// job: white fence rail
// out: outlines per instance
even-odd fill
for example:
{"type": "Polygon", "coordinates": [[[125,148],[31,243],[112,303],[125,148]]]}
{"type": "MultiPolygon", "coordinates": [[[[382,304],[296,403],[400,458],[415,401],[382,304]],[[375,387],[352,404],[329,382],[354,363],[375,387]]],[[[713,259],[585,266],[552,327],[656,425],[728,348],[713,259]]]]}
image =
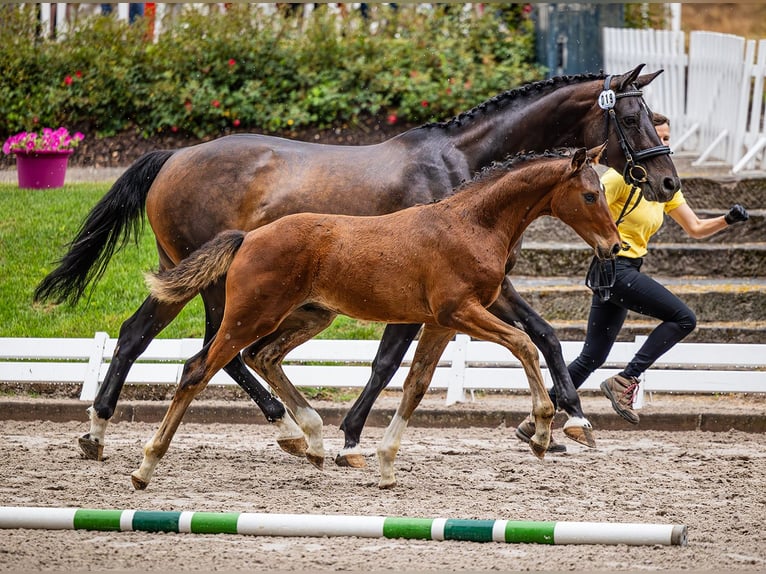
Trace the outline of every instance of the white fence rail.
{"type": "Polygon", "coordinates": [[[648,104],[654,109],[670,117],[674,130],[671,149],[695,155],[694,165],[714,163],[730,166],[732,173],[766,170],[766,123],[764,111],[764,78],[766,74],[766,40],[759,41],[756,61],[756,42],[736,35],[702,31],[691,32],[689,38],[689,54],[684,54],[684,33],[661,30],[637,30],[621,28],[604,28],[604,67],[611,72],[623,71],[641,62],[647,64],[647,71],[665,69],[664,73],[647,88],[645,96],[648,104]]]}
{"type": "MultiPolygon", "coordinates": [[[[679,343],[645,373],[636,405],[640,408],[645,392],[734,393],[766,392],[766,344],[747,344],[679,343]]],[[[0,381],[29,383],[46,382],[82,384],[80,400],[92,401],[107,371],[117,341],[100,332],[92,338],[64,339],[0,338],[0,381]]],[[[477,390],[528,390],[527,380],[518,360],[504,348],[496,344],[471,340],[468,336],[458,335],[445,350],[430,388],[447,390],[447,405],[465,400],[465,393],[477,390]]],[[[297,387],[362,387],[369,378],[370,365],[378,347],[378,341],[314,339],[295,349],[285,359],[285,372],[297,387]]],[[[180,378],[184,361],[202,348],[201,339],[155,339],[130,370],[126,384],[176,384],[180,378]]],[[[595,390],[603,379],[619,372],[643,343],[645,337],[637,337],[635,341],[616,343],[605,365],[590,377],[582,389],[595,390]]],[[[401,389],[414,353],[414,344],[390,385],[401,389]]],[[[576,357],[582,346],[582,342],[562,342],[564,358],[568,362],[576,357]]],[[[235,383],[222,371],[209,384],[230,385],[235,383]]],[[[550,382],[544,358],[540,356],[544,377],[550,382]]]]}

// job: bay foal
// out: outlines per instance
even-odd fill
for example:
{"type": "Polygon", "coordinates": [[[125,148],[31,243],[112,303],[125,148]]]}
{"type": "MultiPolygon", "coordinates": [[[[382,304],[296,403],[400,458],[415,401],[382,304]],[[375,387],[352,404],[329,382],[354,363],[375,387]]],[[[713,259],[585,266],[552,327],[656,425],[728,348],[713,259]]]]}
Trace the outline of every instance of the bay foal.
{"type": "Polygon", "coordinates": [[[505,346],[520,360],[530,385],[536,433],[529,444],[536,456],[542,458],[548,445],[554,408],[545,390],[536,349],[526,333],[503,322],[487,310],[500,293],[508,259],[525,228],[539,215],[553,215],[571,226],[592,247],[599,258],[611,258],[619,249],[620,237],[609,212],[596,170],[589,163],[603,148],[588,154],[584,148],[568,153],[521,156],[486,171],[454,195],[439,202],[417,206],[386,215],[362,217],[316,214],[292,214],[248,233],[241,231],[223,232],[171,269],[149,276],[152,297],[166,303],[183,304],[207,286],[225,278],[226,302],[221,327],[208,344],[186,363],[180,383],[158,431],[145,447],[142,465],[131,475],[135,489],[145,489],[193,398],[204,389],[211,377],[246,347],[273,332],[297,308],[310,304],[363,320],[425,324],[404,389],[401,403],[378,450],[381,488],[395,486],[393,462],[408,421],[426,391],[443,350],[457,331],[505,346]]]}

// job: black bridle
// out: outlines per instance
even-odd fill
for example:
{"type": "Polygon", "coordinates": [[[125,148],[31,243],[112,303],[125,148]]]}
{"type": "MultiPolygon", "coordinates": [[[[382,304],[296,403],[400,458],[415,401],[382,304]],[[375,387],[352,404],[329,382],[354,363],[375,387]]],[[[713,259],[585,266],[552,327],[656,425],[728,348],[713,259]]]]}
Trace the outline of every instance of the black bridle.
{"type": "MultiPolygon", "coordinates": [[[[614,124],[620,146],[626,159],[622,175],[625,182],[631,186],[631,192],[616,223],[618,225],[631,211],[637,207],[642,198],[640,184],[647,182],[647,169],[638,162],[662,155],[668,155],[672,152],[668,146],[660,145],[635,152],[628,142],[623,129],[618,119],[614,108],[618,99],[628,97],[637,97],[642,98],[643,94],[641,90],[635,89],[617,94],[610,88],[612,74],[605,77],[604,90],[600,93],[598,101],[600,107],[605,110],[606,120],[606,130],[608,138],[610,119],[614,124]],[[638,190],[638,197],[635,203],[629,208],[630,201],[638,190]]],[[[601,260],[594,256],[586,276],[585,285],[598,294],[602,301],[606,301],[610,298],[616,277],[616,259],[601,260]]],[[[630,249],[624,243],[623,250],[630,249]]]]}
{"type": "Polygon", "coordinates": [[[637,97],[642,98],[643,92],[637,89],[616,94],[610,87],[612,75],[608,75],[604,80],[604,90],[600,93],[598,101],[600,107],[605,110],[606,120],[606,131],[608,136],[610,119],[614,125],[618,136],[618,141],[625,157],[626,161],[623,171],[623,178],[628,185],[639,187],[647,181],[647,170],[640,162],[658,156],[671,154],[670,147],[661,145],[638,151],[633,150],[626,137],[623,128],[618,119],[614,108],[618,99],[629,97],[637,97]]]}

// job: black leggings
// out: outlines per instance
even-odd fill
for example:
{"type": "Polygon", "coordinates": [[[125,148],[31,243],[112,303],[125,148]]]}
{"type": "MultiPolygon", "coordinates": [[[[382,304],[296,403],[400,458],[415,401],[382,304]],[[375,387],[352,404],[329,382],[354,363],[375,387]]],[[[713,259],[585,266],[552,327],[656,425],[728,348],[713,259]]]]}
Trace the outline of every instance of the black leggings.
{"type": "MultiPolygon", "coordinates": [[[[696,328],[696,315],[678,297],[649,276],[640,272],[643,259],[618,257],[616,264],[616,279],[609,301],[603,301],[594,293],[589,315],[585,342],[580,355],[567,367],[575,388],[579,388],[593,372],[604,364],[625,320],[629,310],[658,319],[662,321],[651,333],[645,342],[622,372],[624,376],[639,377],[662,355],[696,328]]],[[[555,406],[555,395],[552,389],[548,391],[555,406]]]]}

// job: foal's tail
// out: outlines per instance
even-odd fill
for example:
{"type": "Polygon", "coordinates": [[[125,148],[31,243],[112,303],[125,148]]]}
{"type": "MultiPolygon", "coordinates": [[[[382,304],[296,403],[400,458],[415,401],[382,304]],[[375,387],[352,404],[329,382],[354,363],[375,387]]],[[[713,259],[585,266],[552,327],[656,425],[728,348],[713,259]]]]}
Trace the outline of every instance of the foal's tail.
{"type": "Polygon", "coordinates": [[[83,295],[89,283],[95,284],[101,278],[112,255],[123,247],[133,237],[137,242],[142,229],[145,204],[150,187],[162,167],[174,152],[162,150],[146,153],[124,172],[91,211],[70,244],[68,252],[58,261],[58,267],[44,278],[34,292],[34,301],[53,299],[59,303],[67,301],[74,305],[83,295]]]}
{"type": "Polygon", "coordinates": [[[222,232],[183,260],[173,268],[159,272],[146,275],[146,281],[152,296],[159,301],[169,303],[185,303],[202,290],[213,284],[226,274],[245,237],[245,232],[236,230],[222,232]]]}

